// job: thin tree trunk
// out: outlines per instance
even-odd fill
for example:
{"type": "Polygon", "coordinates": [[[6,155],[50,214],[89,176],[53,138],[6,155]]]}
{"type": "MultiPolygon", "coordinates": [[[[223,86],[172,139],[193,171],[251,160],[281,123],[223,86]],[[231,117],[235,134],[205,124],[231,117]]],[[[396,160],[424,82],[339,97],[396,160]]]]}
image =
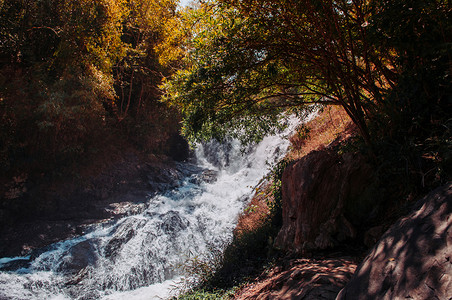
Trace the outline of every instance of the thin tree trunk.
{"type": "Polygon", "coordinates": [[[131,80],[130,82],[129,93],[127,105],[124,113],[123,118],[125,118],[128,112],[130,105],[132,93],[133,85],[134,74],[134,70],[132,70],[131,80]]]}

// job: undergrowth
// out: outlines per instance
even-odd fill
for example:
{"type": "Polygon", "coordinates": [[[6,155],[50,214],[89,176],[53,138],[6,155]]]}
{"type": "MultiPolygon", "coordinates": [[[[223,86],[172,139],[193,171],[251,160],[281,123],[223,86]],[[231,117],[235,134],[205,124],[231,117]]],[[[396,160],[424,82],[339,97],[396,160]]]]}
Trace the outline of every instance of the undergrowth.
{"type": "Polygon", "coordinates": [[[201,289],[197,290],[194,290],[180,296],[176,299],[183,300],[222,300],[231,299],[235,293],[235,289],[228,290],[224,290],[208,291],[201,289]]]}

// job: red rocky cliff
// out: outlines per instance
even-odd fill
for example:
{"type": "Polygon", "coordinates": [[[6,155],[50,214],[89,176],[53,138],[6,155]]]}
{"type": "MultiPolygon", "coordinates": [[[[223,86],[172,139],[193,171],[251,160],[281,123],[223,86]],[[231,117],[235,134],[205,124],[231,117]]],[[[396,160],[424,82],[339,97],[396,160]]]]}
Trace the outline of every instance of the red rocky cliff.
{"type": "Polygon", "coordinates": [[[289,165],[284,171],[282,179],[283,225],[275,241],[275,246],[286,251],[300,253],[317,249],[325,249],[347,239],[356,237],[356,228],[372,213],[371,208],[375,206],[375,193],[372,193],[372,183],[374,179],[371,166],[367,164],[361,155],[348,153],[342,156],[330,150],[324,150],[312,152],[289,165]]]}

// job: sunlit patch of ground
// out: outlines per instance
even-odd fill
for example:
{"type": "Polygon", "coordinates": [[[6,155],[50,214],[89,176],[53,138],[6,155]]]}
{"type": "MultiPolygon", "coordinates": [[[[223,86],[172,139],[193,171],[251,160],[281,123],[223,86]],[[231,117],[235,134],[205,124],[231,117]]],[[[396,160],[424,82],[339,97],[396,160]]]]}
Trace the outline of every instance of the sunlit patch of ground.
{"type": "Polygon", "coordinates": [[[329,146],[336,145],[342,141],[352,136],[357,134],[356,128],[342,107],[336,106],[331,106],[323,109],[323,111],[315,118],[309,122],[303,125],[298,127],[298,131],[290,138],[291,144],[291,150],[288,154],[288,158],[293,160],[294,159],[300,158],[312,151],[324,148],[329,146]]]}
{"type": "Polygon", "coordinates": [[[302,299],[306,300],[329,299],[334,299],[338,293],[350,279],[355,270],[357,265],[355,260],[351,258],[315,259],[309,258],[291,260],[280,266],[274,268],[267,274],[263,274],[259,280],[253,283],[248,284],[237,292],[234,299],[277,299],[281,300],[286,299],[302,299]]]}

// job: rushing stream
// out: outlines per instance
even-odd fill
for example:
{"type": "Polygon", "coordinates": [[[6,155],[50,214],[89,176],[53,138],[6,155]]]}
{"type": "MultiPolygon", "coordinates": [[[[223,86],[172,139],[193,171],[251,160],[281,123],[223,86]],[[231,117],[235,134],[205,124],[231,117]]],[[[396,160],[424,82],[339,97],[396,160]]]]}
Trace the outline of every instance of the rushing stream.
{"type": "Polygon", "coordinates": [[[140,213],[119,219],[113,224],[101,224],[84,236],[54,244],[27,257],[0,258],[0,287],[0,299],[157,299],[169,297],[181,275],[178,267],[190,256],[206,253],[209,249],[222,247],[230,240],[238,216],[243,209],[256,186],[272,165],[284,156],[289,143],[286,137],[288,130],[280,135],[266,137],[262,142],[242,154],[239,143],[235,141],[225,144],[212,143],[206,146],[199,146],[196,151],[197,165],[186,166],[188,170],[196,170],[182,180],[178,188],[150,198],[140,213]],[[13,270],[5,270],[5,265],[20,265],[13,270]]]}

